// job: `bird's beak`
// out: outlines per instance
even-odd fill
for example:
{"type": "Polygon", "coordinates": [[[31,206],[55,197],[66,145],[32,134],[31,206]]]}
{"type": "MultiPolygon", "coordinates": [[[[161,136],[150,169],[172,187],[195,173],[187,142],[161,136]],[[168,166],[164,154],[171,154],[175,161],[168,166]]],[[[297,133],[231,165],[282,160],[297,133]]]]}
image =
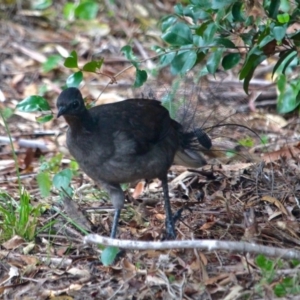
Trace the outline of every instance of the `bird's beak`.
{"type": "Polygon", "coordinates": [[[57,115],[57,119],[58,118],[63,115],[64,115],[64,114],[66,111],[67,110],[65,106],[61,106],[58,111],[57,115]]]}

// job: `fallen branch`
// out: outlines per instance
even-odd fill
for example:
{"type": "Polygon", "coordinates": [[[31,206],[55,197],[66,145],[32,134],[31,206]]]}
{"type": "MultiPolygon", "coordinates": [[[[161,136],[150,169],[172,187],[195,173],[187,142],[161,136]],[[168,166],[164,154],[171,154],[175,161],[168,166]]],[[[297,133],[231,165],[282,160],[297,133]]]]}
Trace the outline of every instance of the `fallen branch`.
{"type": "Polygon", "coordinates": [[[285,259],[300,259],[300,251],[295,250],[291,249],[283,249],[275,247],[265,246],[253,243],[243,242],[222,241],[212,240],[184,240],[174,241],[152,242],[148,242],[128,240],[122,240],[105,237],[95,234],[90,234],[84,237],[84,243],[94,243],[103,245],[108,246],[113,246],[125,249],[140,250],[154,250],[177,249],[192,249],[190,248],[206,249],[210,251],[221,250],[225,250],[234,252],[247,253],[262,254],[268,256],[275,257],[279,257],[285,259]]]}
{"type": "MultiPolygon", "coordinates": [[[[14,143],[15,141],[17,142],[19,147],[32,148],[38,148],[43,151],[47,151],[49,150],[45,142],[36,140],[22,139],[18,139],[13,137],[12,140],[14,143]]],[[[4,136],[0,136],[0,143],[3,144],[9,144],[10,142],[9,137],[4,136]]]]}

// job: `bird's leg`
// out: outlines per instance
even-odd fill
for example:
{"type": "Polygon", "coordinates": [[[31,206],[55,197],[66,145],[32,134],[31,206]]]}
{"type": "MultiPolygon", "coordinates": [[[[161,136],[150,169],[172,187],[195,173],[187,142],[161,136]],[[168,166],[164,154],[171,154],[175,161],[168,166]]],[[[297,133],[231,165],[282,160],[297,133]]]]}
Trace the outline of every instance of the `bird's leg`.
{"type": "Polygon", "coordinates": [[[162,183],[163,192],[164,196],[164,201],[166,216],[165,226],[166,226],[167,239],[174,239],[176,238],[176,234],[175,229],[174,222],[172,214],[171,206],[170,204],[169,193],[167,177],[166,175],[165,177],[161,179],[162,183]]]}
{"type": "Polygon", "coordinates": [[[121,210],[124,205],[125,197],[124,193],[121,188],[119,184],[115,184],[104,182],[102,180],[101,184],[107,191],[109,195],[113,205],[115,209],[115,212],[110,236],[111,238],[115,238],[117,233],[118,223],[120,216],[121,210]]]}
{"type": "Polygon", "coordinates": [[[116,236],[118,224],[119,219],[121,211],[121,209],[116,209],[114,215],[113,223],[112,226],[111,233],[110,237],[113,238],[117,237],[116,236]]]}

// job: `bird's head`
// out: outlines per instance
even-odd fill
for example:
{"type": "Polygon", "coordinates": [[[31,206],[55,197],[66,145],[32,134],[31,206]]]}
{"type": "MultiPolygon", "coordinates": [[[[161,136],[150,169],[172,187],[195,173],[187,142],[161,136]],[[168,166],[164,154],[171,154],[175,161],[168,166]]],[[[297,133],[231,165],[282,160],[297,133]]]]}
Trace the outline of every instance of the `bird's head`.
{"type": "Polygon", "coordinates": [[[84,103],[83,98],[81,93],[77,88],[71,87],[70,87],[61,92],[57,100],[57,106],[58,112],[57,117],[64,116],[73,116],[80,115],[85,112],[86,109],[84,103]]]}

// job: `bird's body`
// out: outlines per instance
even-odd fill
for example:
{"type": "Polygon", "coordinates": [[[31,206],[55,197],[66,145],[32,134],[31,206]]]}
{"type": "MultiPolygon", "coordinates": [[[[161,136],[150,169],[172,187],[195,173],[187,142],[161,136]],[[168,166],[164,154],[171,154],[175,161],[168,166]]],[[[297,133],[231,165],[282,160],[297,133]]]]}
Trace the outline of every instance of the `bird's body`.
{"type": "Polygon", "coordinates": [[[95,181],[101,184],[108,192],[118,214],[115,218],[111,237],[115,237],[118,217],[124,204],[124,194],[119,184],[135,181],[141,179],[149,179],[158,178],[162,180],[163,184],[167,218],[167,230],[173,238],[175,234],[174,227],[168,196],[167,177],[168,170],[174,161],[186,162],[192,166],[201,166],[205,164],[205,159],[190,147],[196,137],[191,133],[184,133],[182,126],[170,117],[168,112],[157,100],[130,99],[119,102],[94,107],[88,110],[86,109],[80,92],[75,88],[69,88],[62,92],[58,99],[57,104],[59,111],[58,116],[63,115],[69,126],[67,134],[67,145],[70,152],[77,161],[84,172],[95,181]]]}
{"type": "Polygon", "coordinates": [[[86,174],[97,182],[102,181],[115,184],[129,182],[144,178],[150,179],[164,176],[171,165],[179,143],[179,134],[177,131],[178,123],[169,118],[166,110],[162,108],[159,102],[154,100],[144,100],[130,99],[118,103],[101,105],[92,108],[86,111],[84,116],[80,119],[76,116],[65,116],[66,120],[69,124],[67,135],[67,145],[71,154],[79,161],[81,167],[86,174]],[[163,124],[161,131],[159,125],[163,124]],[[150,110],[152,114],[146,114],[150,110]]]}

